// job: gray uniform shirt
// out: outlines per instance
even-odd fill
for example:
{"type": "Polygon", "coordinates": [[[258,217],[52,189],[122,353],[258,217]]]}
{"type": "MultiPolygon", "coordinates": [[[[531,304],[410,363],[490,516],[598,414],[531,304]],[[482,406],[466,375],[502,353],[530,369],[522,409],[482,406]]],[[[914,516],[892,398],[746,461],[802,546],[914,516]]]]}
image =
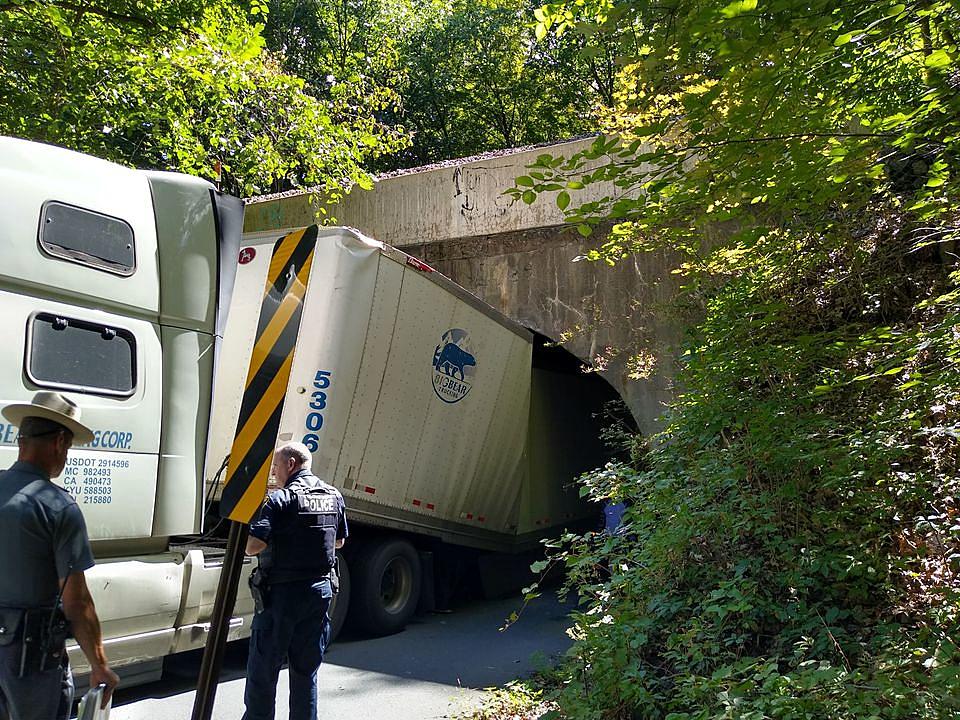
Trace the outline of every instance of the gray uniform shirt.
{"type": "Polygon", "coordinates": [[[70,573],[88,570],[94,563],[83,516],[73,497],[64,490],[52,483],[43,471],[29,463],[17,462],[8,470],[0,473],[0,607],[23,608],[51,606],[56,599],[60,580],[70,573]]]}

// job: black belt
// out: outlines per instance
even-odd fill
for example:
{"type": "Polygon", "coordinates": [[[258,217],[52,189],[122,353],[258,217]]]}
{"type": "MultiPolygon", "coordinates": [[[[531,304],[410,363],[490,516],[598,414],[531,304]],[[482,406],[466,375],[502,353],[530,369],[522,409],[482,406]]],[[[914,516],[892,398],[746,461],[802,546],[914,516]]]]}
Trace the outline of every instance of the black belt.
{"type": "Polygon", "coordinates": [[[38,627],[44,618],[56,618],[59,614],[53,606],[38,606],[29,608],[17,607],[0,607],[0,645],[6,645],[23,638],[25,631],[25,626],[28,622],[32,626],[28,629],[33,631],[33,625],[38,627]]]}

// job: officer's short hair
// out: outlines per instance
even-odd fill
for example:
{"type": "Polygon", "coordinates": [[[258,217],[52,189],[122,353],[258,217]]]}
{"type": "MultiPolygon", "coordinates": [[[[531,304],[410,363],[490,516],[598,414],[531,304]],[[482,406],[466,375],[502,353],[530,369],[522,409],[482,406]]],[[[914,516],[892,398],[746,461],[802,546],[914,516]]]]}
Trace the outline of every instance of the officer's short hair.
{"type": "Polygon", "coordinates": [[[62,431],[70,433],[69,429],[61,424],[49,419],[33,416],[27,416],[21,421],[19,429],[19,435],[21,439],[29,439],[41,437],[51,437],[58,432],[62,431]]]}
{"type": "Polygon", "coordinates": [[[282,445],[277,449],[282,458],[292,458],[299,464],[309,468],[312,463],[312,457],[310,451],[303,443],[297,442],[289,442],[282,445]]]}

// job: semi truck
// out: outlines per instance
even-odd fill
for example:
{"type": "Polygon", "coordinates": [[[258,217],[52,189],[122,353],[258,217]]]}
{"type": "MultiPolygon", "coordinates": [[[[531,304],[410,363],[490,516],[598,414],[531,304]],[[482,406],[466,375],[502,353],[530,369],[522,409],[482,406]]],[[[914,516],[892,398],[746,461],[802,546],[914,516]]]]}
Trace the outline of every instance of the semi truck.
{"type": "MultiPolygon", "coordinates": [[[[418,608],[429,608],[458,581],[457,567],[531,549],[544,537],[591,515],[571,483],[578,473],[601,462],[597,410],[616,394],[599,377],[581,372],[577,360],[530,330],[504,317],[422,261],[348,228],[284,228],[243,235],[243,204],[200,179],[174,173],[134,170],[57,147],[0,137],[0,325],[10,344],[0,356],[0,406],[29,399],[39,389],[59,390],[78,402],[95,439],[72,450],[58,483],[76,497],[86,521],[97,563],[87,578],[100,615],[108,656],[130,684],[158,677],[165,656],[204,645],[224,553],[223,524],[216,512],[244,394],[255,343],[270,343],[285,333],[297,333],[277,439],[302,441],[313,453],[312,471],[343,492],[352,533],[341,558],[341,590],[331,612],[335,631],[348,621],[374,635],[400,631],[418,608]],[[298,330],[287,325],[280,307],[268,332],[257,337],[257,324],[274,247],[292,233],[316,236],[298,330]]],[[[247,636],[254,606],[243,579],[230,624],[230,639],[247,636]]],[[[16,428],[0,424],[0,468],[16,458],[16,428]]],[[[88,670],[76,645],[68,648],[78,675],[88,670]]]]}

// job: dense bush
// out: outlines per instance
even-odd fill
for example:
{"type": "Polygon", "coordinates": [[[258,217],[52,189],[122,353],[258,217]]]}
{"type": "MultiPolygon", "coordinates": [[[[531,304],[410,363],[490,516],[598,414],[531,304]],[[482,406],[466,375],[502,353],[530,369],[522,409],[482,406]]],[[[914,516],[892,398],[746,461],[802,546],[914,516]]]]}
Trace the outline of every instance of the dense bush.
{"type": "Polygon", "coordinates": [[[583,598],[561,700],[564,715],[581,718],[960,718],[960,493],[956,434],[960,421],[960,290],[938,254],[912,253],[881,218],[855,236],[800,248],[759,237],[749,250],[751,271],[726,280],[706,299],[706,318],[690,335],[678,381],[684,388],[668,416],[668,426],[637,470],[636,463],[612,464],[583,478],[584,492],[600,502],[611,496],[630,500],[625,533],[617,537],[567,536],[559,555],[583,598]]]}

